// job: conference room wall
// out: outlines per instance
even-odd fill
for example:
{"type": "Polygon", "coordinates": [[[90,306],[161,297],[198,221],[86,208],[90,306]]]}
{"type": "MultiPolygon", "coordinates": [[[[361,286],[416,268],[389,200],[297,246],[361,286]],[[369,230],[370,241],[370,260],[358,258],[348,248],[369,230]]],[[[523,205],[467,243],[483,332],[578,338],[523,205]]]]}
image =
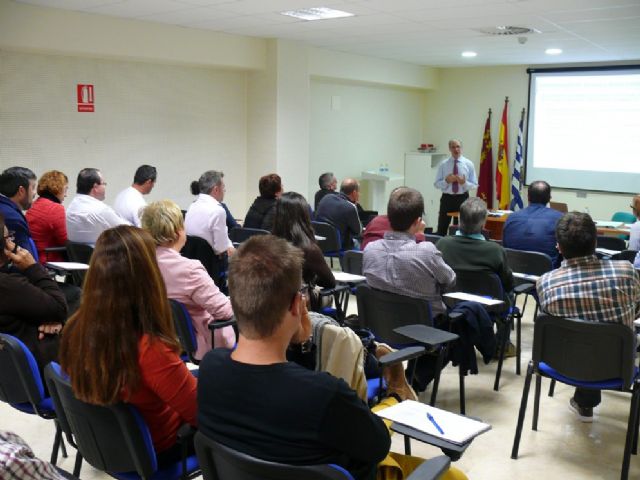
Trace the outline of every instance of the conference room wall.
{"type": "MultiPolygon", "coordinates": [[[[527,65],[496,67],[444,68],[440,70],[440,80],[437,88],[426,92],[425,97],[425,138],[428,142],[438,145],[440,151],[446,151],[448,138],[457,137],[462,139],[464,147],[464,155],[474,162],[478,171],[484,127],[488,108],[492,109],[491,131],[493,144],[494,168],[498,151],[499,128],[505,96],[509,97],[508,125],[509,131],[509,160],[511,168],[514,160],[518,125],[521,109],[527,107],[528,84],[527,65]]],[[[630,195],[555,189],[552,193],[553,201],[567,203],[570,210],[587,211],[596,219],[609,219],[614,211],[630,211],[629,207],[630,195]],[[587,197],[577,197],[585,193],[587,197]]],[[[603,152],[602,160],[606,162],[606,152],[603,152]]],[[[526,187],[523,196],[526,204],[526,187]]]]}
{"type": "MultiPolygon", "coordinates": [[[[388,165],[390,172],[404,174],[404,154],[417,148],[423,140],[424,122],[424,91],[371,85],[345,83],[323,79],[312,79],[311,86],[309,185],[310,199],[318,187],[318,176],[325,171],[333,171],[339,180],[346,177],[360,177],[363,171],[378,168],[382,162],[388,165]]],[[[365,208],[371,208],[365,201],[366,195],[361,195],[365,208]]]]}
{"type": "Polygon", "coordinates": [[[246,73],[218,69],[111,60],[104,59],[0,51],[0,164],[3,168],[13,165],[27,166],[39,174],[52,168],[64,171],[70,178],[69,202],[75,191],[75,178],[80,168],[92,166],[102,170],[108,183],[107,202],[112,203],[117,193],[131,183],[135,169],[142,163],[155,165],[159,172],[157,185],[148,200],[172,198],[184,209],[193,201],[188,185],[207,169],[219,169],[225,172],[228,202],[238,210],[237,215],[241,216],[245,207],[247,129],[246,106],[246,73]],[[77,113],[76,86],[79,82],[95,85],[95,113],[77,113]]]}

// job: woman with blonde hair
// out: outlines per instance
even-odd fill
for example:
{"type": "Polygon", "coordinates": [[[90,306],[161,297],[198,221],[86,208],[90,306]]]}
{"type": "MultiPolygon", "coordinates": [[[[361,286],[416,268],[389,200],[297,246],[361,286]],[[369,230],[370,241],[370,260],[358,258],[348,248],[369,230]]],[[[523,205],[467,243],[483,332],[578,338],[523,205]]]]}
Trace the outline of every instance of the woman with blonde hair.
{"type": "Polygon", "coordinates": [[[67,235],[65,209],[62,203],[67,195],[68,183],[68,178],[63,172],[52,170],[44,173],[39,179],[37,187],[38,198],[26,212],[26,216],[30,231],[38,252],[39,260],[43,264],[49,261],[61,261],[66,260],[61,252],[46,252],[45,249],[52,247],[64,247],[67,240],[67,235]]]}
{"type": "Polygon", "coordinates": [[[147,232],[133,226],[120,226],[103,231],[97,241],[85,280],[81,306],[65,326],[59,353],[60,365],[69,376],[74,393],[80,399],[91,404],[106,405],[122,401],[130,403],[138,409],[148,425],[160,464],[180,459],[180,447],[176,444],[178,428],[185,423],[196,425],[197,405],[196,395],[197,383],[179,356],[180,349],[173,324],[172,314],[163,280],[156,261],[154,241],[147,232]]]}
{"type": "MultiPolygon", "coordinates": [[[[168,297],[184,304],[191,315],[197,339],[197,348],[194,358],[201,359],[212,347],[212,338],[208,325],[217,320],[226,320],[232,317],[233,313],[230,300],[217,287],[199,260],[185,258],[179,253],[186,241],[183,215],[179,206],[170,200],[164,200],[151,203],[143,211],[141,220],[143,228],[151,234],[157,246],[156,253],[158,264],[166,285],[168,297]]],[[[232,348],[235,343],[235,334],[232,327],[225,327],[214,332],[214,344],[218,347],[232,348]]]]}

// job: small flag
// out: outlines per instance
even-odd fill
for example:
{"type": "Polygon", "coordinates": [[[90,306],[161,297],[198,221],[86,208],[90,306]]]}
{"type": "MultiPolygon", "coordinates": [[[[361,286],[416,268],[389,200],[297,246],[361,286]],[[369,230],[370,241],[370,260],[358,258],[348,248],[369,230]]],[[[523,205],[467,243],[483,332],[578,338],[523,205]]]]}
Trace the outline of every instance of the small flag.
{"type": "Polygon", "coordinates": [[[485,124],[480,161],[479,186],[477,192],[477,196],[483,199],[487,205],[488,208],[493,208],[493,189],[492,178],[493,162],[492,145],[490,129],[491,109],[489,109],[487,118],[485,124]]]}
{"type": "Polygon", "coordinates": [[[510,186],[508,181],[509,175],[508,152],[508,134],[507,123],[508,97],[506,97],[499,132],[499,147],[497,160],[496,177],[496,190],[498,202],[498,208],[502,210],[508,209],[510,204],[510,186]]]}
{"type": "Polygon", "coordinates": [[[523,128],[525,109],[523,108],[520,119],[514,163],[512,176],[511,191],[512,198],[510,206],[510,209],[515,211],[523,208],[523,201],[521,196],[522,180],[522,161],[523,139],[523,128]]]}

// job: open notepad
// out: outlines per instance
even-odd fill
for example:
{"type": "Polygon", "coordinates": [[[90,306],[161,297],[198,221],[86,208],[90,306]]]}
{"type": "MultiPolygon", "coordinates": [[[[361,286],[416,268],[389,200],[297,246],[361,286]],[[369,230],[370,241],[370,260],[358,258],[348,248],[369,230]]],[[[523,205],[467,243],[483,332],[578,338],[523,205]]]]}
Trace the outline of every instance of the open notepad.
{"type": "Polygon", "coordinates": [[[491,425],[457,414],[411,400],[407,400],[396,405],[376,412],[379,416],[458,445],[462,445],[476,436],[491,429],[491,425]],[[431,415],[434,420],[444,433],[440,433],[427,414],[431,415]]]}

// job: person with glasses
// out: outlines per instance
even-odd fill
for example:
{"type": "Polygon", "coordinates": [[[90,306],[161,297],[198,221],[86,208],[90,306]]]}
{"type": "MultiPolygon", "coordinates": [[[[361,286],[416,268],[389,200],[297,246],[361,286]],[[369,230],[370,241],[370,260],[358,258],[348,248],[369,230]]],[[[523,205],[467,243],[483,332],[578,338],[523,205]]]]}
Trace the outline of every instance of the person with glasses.
{"type": "Polygon", "coordinates": [[[67,315],[67,305],[64,294],[42,265],[38,264],[29,251],[15,243],[15,233],[8,230],[5,224],[4,216],[0,212],[0,230],[2,237],[0,244],[0,332],[12,335],[20,339],[34,355],[41,371],[48,362],[57,359],[60,332],[67,315]]]}
{"type": "MultiPolygon", "coordinates": [[[[635,223],[631,225],[630,231],[630,235],[628,245],[628,249],[638,251],[640,250],[640,222],[636,221],[635,223]]],[[[633,198],[630,206],[634,215],[636,219],[640,219],[640,195],[633,196],[633,198]]]]}
{"type": "Polygon", "coordinates": [[[86,244],[93,247],[101,233],[105,230],[120,225],[130,225],[128,221],[121,217],[109,206],[104,202],[106,195],[106,188],[107,184],[100,170],[93,168],[84,168],[78,174],[76,186],[77,193],[67,209],[66,214],[68,240],[78,243],[86,244]]]}

